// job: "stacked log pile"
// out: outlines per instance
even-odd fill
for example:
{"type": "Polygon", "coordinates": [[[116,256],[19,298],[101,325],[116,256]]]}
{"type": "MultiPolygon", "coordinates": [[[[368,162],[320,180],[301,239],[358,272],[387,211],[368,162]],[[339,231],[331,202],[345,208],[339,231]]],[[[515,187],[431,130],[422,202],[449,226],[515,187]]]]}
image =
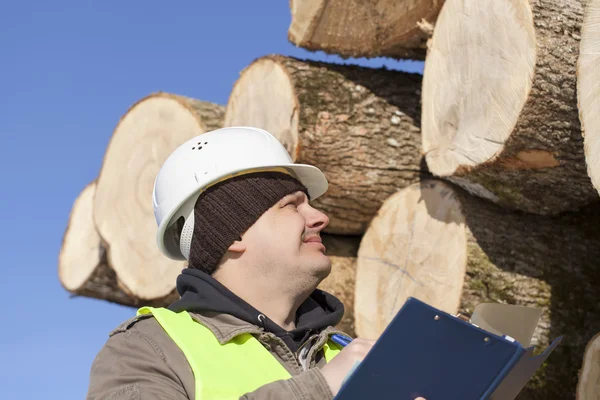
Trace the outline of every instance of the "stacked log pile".
{"type": "Polygon", "coordinates": [[[544,2],[512,1],[489,2],[473,1],[447,1],[438,19],[425,66],[423,90],[423,150],[429,167],[436,176],[446,177],[473,193],[508,207],[534,213],[552,215],[579,208],[596,200],[598,195],[587,175],[577,103],[577,65],[583,10],[581,1],[548,1],[544,2]]]}
{"type": "Polygon", "coordinates": [[[319,287],[337,296],[345,303],[346,313],[340,327],[355,336],[377,338],[410,295],[449,313],[472,313],[475,306],[486,301],[541,308],[543,316],[531,342],[539,351],[561,334],[564,339],[517,399],[596,399],[599,386],[600,280],[597,265],[600,255],[600,133],[596,120],[600,110],[600,0],[509,0],[321,1],[290,1],[291,22],[287,36],[294,45],[349,57],[386,57],[425,60],[424,74],[324,63],[277,55],[261,56],[242,70],[225,107],[162,92],[143,99],[124,114],[110,142],[100,174],[75,201],[59,259],[59,275],[64,287],[71,293],[129,305],[167,305],[176,298],[175,277],[185,265],[162,257],[155,246],[155,224],[151,204],[153,178],[169,152],[191,136],[222,126],[249,125],[269,130],[284,144],[295,162],[312,164],[323,170],[330,183],[329,192],[313,203],[332,219],[323,237],[334,268],[319,287]]]}
{"type": "Polygon", "coordinates": [[[532,342],[539,352],[558,336],[564,335],[563,341],[550,357],[546,365],[529,383],[518,398],[533,399],[555,399],[571,397],[577,382],[577,372],[588,341],[600,330],[600,312],[598,288],[600,276],[597,272],[597,261],[600,254],[600,204],[594,203],[580,210],[551,217],[510,210],[471,194],[447,181],[428,179],[412,185],[391,196],[384,204],[362,239],[358,255],[356,276],[355,317],[356,332],[361,336],[375,338],[381,333],[407,298],[413,296],[451,314],[459,312],[470,314],[478,304],[487,302],[511,304],[540,308],[543,312],[532,342]]]}

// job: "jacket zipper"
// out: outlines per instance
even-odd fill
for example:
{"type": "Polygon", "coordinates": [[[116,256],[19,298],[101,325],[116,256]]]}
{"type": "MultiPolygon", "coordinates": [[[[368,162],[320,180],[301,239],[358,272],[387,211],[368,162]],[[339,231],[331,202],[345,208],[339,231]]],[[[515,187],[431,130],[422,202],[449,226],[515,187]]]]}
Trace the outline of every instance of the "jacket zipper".
{"type": "Polygon", "coordinates": [[[314,334],[307,339],[299,348],[295,353],[297,361],[298,361],[303,371],[308,370],[310,364],[310,360],[309,355],[312,353],[310,352],[313,340],[320,338],[318,334],[314,334]]]}
{"type": "Polygon", "coordinates": [[[316,338],[320,337],[319,336],[318,334],[313,334],[298,348],[295,354],[298,358],[298,356],[301,350],[316,338]]]}

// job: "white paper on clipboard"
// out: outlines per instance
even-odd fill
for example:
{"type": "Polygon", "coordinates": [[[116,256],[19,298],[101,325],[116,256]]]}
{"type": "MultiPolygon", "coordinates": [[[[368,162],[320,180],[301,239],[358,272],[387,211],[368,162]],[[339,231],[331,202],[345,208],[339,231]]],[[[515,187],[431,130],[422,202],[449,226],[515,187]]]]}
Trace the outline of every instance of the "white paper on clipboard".
{"type": "Polygon", "coordinates": [[[504,379],[489,400],[514,400],[529,380],[562,340],[562,336],[554,340],[541,354],[534,356],[534,347],[530,347],[532,338],[542,313],[541,309],[523,306],[493,303],[483,303],[476,307],[471,317],[470,322],[485,330],[500,336],[507,335],[516,340],[519,344],[527,349],[517,364],[504,379]]]}
{"type": "Polygon", "coordinates": [[[493,303],[484,303],[478,305],[475,309],[471,317],[471,322],[476,325],[485,330],[500,336],[507,335],[513,338],[523,346],[528,347],[531,343],[532,338],[542,313],[541,309],[523,306],[493,303]]]}

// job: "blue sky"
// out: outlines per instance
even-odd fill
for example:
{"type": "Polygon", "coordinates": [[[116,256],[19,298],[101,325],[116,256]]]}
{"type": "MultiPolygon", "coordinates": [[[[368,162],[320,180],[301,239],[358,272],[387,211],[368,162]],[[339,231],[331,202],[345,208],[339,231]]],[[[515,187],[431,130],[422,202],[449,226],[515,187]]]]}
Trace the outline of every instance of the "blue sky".
{"type": "Polygon", "coordinates": [[[3,273],[0,282],[0,295],[3,308],[0,333],[0,384],[3,398],[81,399],[86,395],[90,364],[112,328],[135,313],[134,309],[86,298],[70,298],[58,281],[57,260],[61,242],[73,201],[88,182],[97,176],[105,150],[117,121],[133,102],[153,92],[163,90],[225,105],[240,71],[257,57],[273,53],[333,62],[344,62],[375,67],[385,65],[390,68],[422,73],[422,62],[398,62],[386,59],[348,60],[296,48],[286,39],[290,16],[288,0],[239,1],[103,1],[79,0],[75,1],[3,2],[0,6],[0,183],[1,187],[0,218],[5,227],[0,232],[3,273]]]}

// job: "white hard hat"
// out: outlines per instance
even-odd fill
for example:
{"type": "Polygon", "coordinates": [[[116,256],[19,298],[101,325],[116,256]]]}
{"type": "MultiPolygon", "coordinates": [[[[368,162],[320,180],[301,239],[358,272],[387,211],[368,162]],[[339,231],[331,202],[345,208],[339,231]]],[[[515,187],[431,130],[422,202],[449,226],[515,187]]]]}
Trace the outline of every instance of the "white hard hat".
{"type": "Polygon", "coordinates": [[[153,190],[153,208],[158,227],[157,244],[162,253],[171,259],[180,260],[188,259],[194,225],[194,205],[200,194],[209,187],[219,182],[241,174],[270,170],[285,172],[295,177],[308,189],[309,197],[313,200],[325,193],[328,187],[327,179],[319,169],[310,165],[294,164],[287,150],[275,137],[265,130],[251,127],[227,127],[198,135],[179,146],[165,161],[157,175],[153,190]]]}

